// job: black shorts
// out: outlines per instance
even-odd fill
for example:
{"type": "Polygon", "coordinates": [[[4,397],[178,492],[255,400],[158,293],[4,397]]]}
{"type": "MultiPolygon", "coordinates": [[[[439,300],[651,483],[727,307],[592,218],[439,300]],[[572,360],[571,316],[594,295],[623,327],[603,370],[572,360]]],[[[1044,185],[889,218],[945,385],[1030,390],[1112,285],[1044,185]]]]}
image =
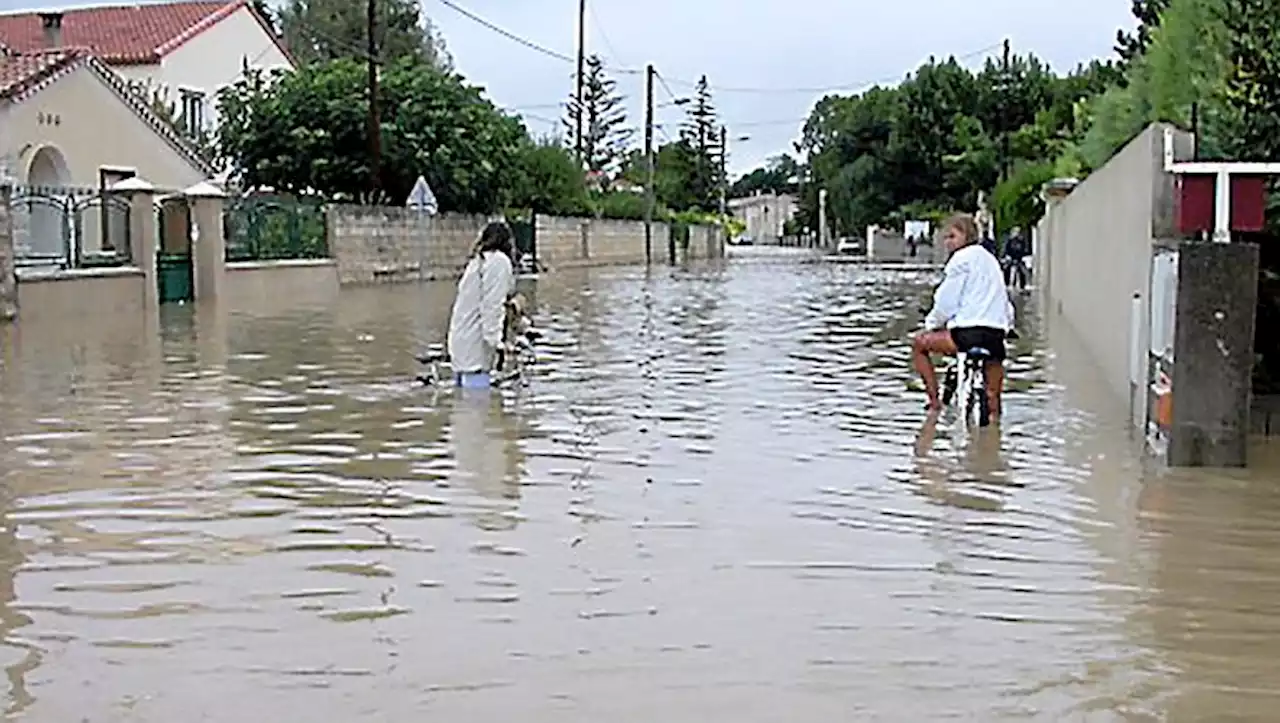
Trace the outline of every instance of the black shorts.
{"type": "Polygon", "coordinates": [[[988,327],[958,327],[950,329],[952,339],[960,353],[965,353],[974,348],[981,348],[986,349],[994,360],[1003,362],[1006,358],[1005,331],[1001,329],[988,327]]]}

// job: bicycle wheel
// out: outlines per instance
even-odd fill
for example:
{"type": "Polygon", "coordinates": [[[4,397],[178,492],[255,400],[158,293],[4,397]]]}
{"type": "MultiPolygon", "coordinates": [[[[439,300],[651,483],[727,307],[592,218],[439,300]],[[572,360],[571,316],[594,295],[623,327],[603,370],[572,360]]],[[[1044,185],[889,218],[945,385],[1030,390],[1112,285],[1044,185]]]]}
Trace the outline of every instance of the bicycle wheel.
{"type": "Polygon", "coordinates": [[[943,406],[950,406],[954,398],[957,387],[957,378],[956,365],[951,365],[944,374],[942,393],[942,402],[943,406]]]}
{"type": "Polygon", "coordinates": [[[986,427],[990,425],[990,407],[985,380],[985,373],[979,372],[981,381],[972,386],[972,393],[976,398],[973,400],[977,407],[978,411],[978,423],[979,427],[986,427]]]}

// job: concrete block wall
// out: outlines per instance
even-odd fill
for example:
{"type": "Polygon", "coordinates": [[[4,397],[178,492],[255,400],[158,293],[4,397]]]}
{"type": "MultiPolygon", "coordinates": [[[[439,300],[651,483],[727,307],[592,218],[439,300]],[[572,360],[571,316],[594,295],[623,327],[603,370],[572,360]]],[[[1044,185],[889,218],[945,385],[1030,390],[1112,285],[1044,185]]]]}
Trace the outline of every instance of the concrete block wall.
{"type": "Polygon", "coordinates": [[[917,245],[915,257],[911,256],[907,240],[902,233],[871,226],[867,235],[867,257],[870,262],[901,262],[923,264],[943,264],[946,260],[946,252],[939,233],[933,236],[932,245],[926,244],[917,245]]]}
{"type": "Polygon", "coordinates": [[[450,215],[431,217],[403,208],[345,205],[333,205],[327,211],[327,231],[330,252],[337,264],[339,283],[344,284],[367,284],[454,278],[460,273],[481,232],[490,219],[482,216],[450,215]]]}
{"type": "MultiPolygon", "coordinates": [[[[385,283],[453,278],[460,274],[481,232],[490,219],[482,216],[451,215],[428,217],[401,208],[336,205],[328,209],[328,240],[331,255],[336,262],[339,282],[343,285],[385,283]]],[[[536,237],[538,262],[548,269],[645,263],[645,226],[641,221],[551,217],[537,216],[536,237]]],[[[722,258],[725,246],[717,229],[694,229],[698,241],[691,243],[692,258],[722,258]]],[[[653,260],[665,263],[670,229],[666,223],[654,223],[652,229],[653,260]]]]}
{"type": "Polygon", "coordinates": [[[14,320],[17,312],[17,294],[14,261],[15,252],[12,219],[9,200],[11,190],[6,186],[0,186],[0,323],[14,320]]]}
{"type": "MultiPolygon", "coordinates": [[[[536,230],[539,263],[550,269],[580,266],[599,266],[644,263],[646,258],[645,247],[645,224],[639,221],[538,216],[536,230]]],[[[655,262],[662,262],[667,258],[670,229],[667,224],[656,222],[652,224],[652,257],[655,262]]]]}
{"type": "Polygon", "coordinates": [[[720,259],[725,257],[725,239],[721,228],[716,226],[692,226],[690,230],[688,256],[689,260],[703,260],[720,259]]]}
{"type": "Polygon", "coordinates": [[[536,219],[536,239],[538,263],[547,268],[559,268],[586,265],[590,258],[590,228],[593,223],[591,219],[555,217],[539,215],[536,219]]]}

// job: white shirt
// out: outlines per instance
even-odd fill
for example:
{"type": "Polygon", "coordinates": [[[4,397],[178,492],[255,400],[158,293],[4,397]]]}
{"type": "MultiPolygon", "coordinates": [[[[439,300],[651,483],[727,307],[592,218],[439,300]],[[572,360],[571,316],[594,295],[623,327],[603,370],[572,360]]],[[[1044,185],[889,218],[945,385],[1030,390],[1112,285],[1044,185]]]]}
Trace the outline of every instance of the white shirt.
{"type": "Polygon", "coordinates": [[[977,327],[987,327],[1009,331],[1014,327],[1014,311],[999,261],[979,244],[972,244],[956,251],[947,262],[944,271],[944,279],[934,292],[933,307],[924,321],[927,329],[977,327]]]}
{"type": "Polygon", "coordinates": [[[458,284],[457,294],[452,310],[448,339],[448,350],[454,371],[468,373],[489,372],[495,360],[495,351],[501,346],[505,316],[505,303],[515,289],[515,277],[510,257],[499,251],[490,251],[470,259],[458,284]]]}

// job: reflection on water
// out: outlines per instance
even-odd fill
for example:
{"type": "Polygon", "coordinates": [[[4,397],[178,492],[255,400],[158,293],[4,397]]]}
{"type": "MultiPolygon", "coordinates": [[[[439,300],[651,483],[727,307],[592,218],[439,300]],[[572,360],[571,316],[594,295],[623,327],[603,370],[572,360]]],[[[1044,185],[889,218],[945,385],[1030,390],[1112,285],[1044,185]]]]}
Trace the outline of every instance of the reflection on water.
{"type": "Polygon", "coordinates": [[[351,290],[266,308],[168,308],[155,320],[68,319],[66,324],[4,330],[0,358],[0,629],[9,711],[29,720],[224,720],[532,720],[1270,720],[1277,703],[1271,661],[1280,655],[1280,495],[1266,454],[1254,474],[1161,473],[1144,465],[1084,361],[1056,328],[1053,355],[1030,328],[1012,354],[1006,415],[999,430],[965,431],[949,416],[923,416],[903,341],[934,278],[926,272],[874,270],[760,249],[728,266],[565,271],[525,288],[547,337],[528,389],[480,394],[433,393],[414,384],[413,350],[443,334],[452,292],[448,284],[351,290]]]}

